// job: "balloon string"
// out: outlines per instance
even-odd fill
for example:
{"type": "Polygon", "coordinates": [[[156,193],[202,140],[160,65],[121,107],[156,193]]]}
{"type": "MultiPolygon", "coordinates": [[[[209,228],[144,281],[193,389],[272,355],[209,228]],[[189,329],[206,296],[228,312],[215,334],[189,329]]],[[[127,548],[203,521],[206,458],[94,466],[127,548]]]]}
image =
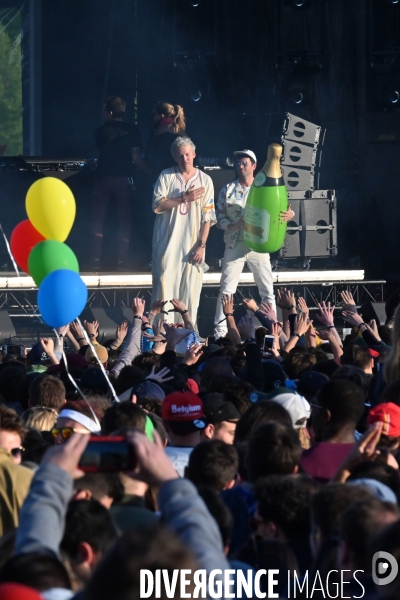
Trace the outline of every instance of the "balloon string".
{"type": "Polygon", "coordinates": [[[2,227],[1,222],[0,224],[0,229],[5,241],[6,247],[12,262],[17,275],[19,277],[20,275],[16,262],[11,251],[11,249],[7,238],[2,227]]]}
{"type": "Polygon", "coordinates": [[[62,357],[67,375],[69,379],[88,406],[93,416],[94,420],[100,431],[101,430],[101,426],[99,421],[91,405],[78,385],[70,373],[68,368],[68,364],[64,350],[63,344],[63,340],[61,340],[55,328],[53,330],[62,349],[62,357]]]}
{"type": "Polygon", "coordinates": [[[110,380],[103,365],[100,360],[94,347],[88,335],[78,316],[76,320],[81,328],[85,339],[90,347],[94,356],[97,361],[100,368],[102,372],[105,377],[112,395],[114,402],[120,402],[120,401],[110,380]]]}

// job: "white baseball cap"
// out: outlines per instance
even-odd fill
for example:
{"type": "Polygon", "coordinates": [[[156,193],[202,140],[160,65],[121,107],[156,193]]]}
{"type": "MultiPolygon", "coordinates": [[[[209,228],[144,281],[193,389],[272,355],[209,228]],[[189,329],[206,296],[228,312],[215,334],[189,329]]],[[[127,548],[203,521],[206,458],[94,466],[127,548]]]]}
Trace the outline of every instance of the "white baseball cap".
{"type": "Polygon", "coordinates": [[[292,420],[293,427],[296,429],[306,425],[306,422],[311,414],[311,407],[307,400],[302,396],[296,393],[287,392],[289,393],[284,393],[274,396],[271,400],[280,404],[287,410],[292,420]]]}
{"type": "Polygon", "coordinates": [[[244,149],[246,150],[239,151],[235,151],[233,154],[236,156],[247,156],[251,158],[256,163],[257,163],[257,159],[255,153],[252,151],[248,149],[244,149]]]}

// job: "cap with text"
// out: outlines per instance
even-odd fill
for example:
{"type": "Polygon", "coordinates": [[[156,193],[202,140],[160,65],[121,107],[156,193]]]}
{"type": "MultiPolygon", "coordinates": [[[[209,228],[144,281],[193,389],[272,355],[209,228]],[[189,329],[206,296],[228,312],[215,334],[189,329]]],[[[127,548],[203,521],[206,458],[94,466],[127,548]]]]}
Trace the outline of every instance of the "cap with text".
{"type": "Polygon", "coordinates": [[[199,396],[189,391],[182,392],[175,392],[166,396],[162,403],[162,420],[181,422],[192,422],[197,428],[201,429],[205,427],[205,419],[203,403],[199,396]]]}

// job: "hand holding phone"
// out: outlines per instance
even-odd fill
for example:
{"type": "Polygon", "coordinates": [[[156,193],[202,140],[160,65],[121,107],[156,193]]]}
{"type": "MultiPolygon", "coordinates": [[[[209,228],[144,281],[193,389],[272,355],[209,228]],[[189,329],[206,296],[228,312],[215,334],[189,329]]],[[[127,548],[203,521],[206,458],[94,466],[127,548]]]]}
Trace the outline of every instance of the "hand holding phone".
{"type": "Polygon", "coordinates": [[[79,462],[79,469],[85,472],[117,472],[132,471],[136,468],[137,462],[133,446],[122,436],[91,436],[88,444],[79,462]]]}

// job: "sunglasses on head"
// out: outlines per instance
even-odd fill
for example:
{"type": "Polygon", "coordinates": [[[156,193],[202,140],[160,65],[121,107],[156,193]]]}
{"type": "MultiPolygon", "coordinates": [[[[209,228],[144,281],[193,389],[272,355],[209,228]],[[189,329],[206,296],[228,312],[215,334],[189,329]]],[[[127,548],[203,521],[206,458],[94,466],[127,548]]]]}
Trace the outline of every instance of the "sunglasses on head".
{"type": "Polygon", "coordinates": [[[21,455],[24,450],[25,452],[25,448],[23,447],[17,447],[10,450],[11,455],[15,458],[21,455]]]}

